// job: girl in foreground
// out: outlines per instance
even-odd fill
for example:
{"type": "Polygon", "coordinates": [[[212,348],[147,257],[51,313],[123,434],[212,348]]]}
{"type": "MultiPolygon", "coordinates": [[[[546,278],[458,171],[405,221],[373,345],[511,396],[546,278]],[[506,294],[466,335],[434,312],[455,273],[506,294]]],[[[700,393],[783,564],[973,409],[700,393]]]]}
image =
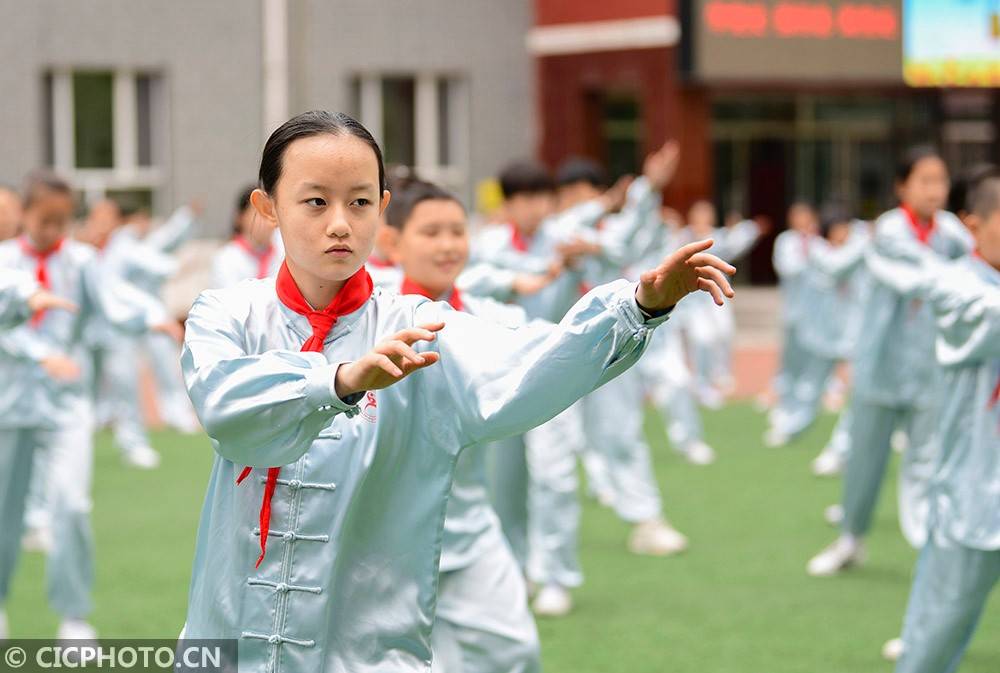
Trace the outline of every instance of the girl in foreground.
{"type": "Polygon", "coordinates": [[[259,186],[250,199],[260,217],[280,228],[287,256],[276,278],[247,281],[232,288],[204,292],[190,311],[182,363],[190,396],[217,452],[198,533],[185,637],[239,637],[242,669],[259,671],[421,671],[429,668],[443,518],[459,451],[474,444],[522,432],[550,418],[636,362],[651,331],[684,296],[698,288],[711,293],[718,304],[734,295],[726,277],[734,268],[705,252],[711,241],[680,248],[635,284],[619,281],[596,288],[578,302],[560,324],[507,329],[422,297],[374,291],[364,264],[372,249],[376,222],[388,202],[380,149],[367,131],[347,115],[311,111],[290,120],[271,135],[262,154],[259,186]]]}

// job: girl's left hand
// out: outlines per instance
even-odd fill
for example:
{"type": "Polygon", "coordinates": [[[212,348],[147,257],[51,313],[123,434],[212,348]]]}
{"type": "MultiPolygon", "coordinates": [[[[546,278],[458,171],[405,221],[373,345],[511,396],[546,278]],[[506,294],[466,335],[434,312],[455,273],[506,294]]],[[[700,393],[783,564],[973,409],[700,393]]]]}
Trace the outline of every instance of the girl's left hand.
{"type": "Polygon", "coordinates": [[[672,307],[688,294],[697,290],[709,292],[718,306],[725,304],[723,297],[734,298],[734,292],[727,277],[733,275],[737,269],[716,256],[703,252],[713,245],[711,238],[688,244],[671,253],[658,267],[643,273],[636,291],[636,300],[641,307],[652,313],[660,313],[672,307]]]}

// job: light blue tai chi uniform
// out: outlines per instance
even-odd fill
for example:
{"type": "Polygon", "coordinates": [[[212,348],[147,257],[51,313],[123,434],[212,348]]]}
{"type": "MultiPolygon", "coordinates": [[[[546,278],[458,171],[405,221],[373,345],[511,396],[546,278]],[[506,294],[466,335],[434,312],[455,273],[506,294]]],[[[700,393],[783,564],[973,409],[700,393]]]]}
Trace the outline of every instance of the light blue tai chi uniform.
{"type": "MultiPolygon", "coordinates": [[[[194,213],[187,205],[179,208],[162,224],[140,239],[128,225],[122,232],[140,244],[135,249],[139,253],[125,270],[126,279],[140,289],[153,296],[162,299],[164,286],[169,279],[177,274],[178,268],[176,252],[193,235],[196,222],[194,213]]],[[[136,347],[145,354],[156,384],[158,409],[161,419],[170,426],[187,431],[192,431],[198,427],[183,381],[179,363],[181,346],[169,335],[155,331],[140,338],[136,347]]]]}
{"type": "MultiPolygon", "coordinates": [[[[83,333],[83,339],[91,358],[91,387],[99,417],[112,423],[114,442],[124,454],[149,449],[151,444],[142,409],[138,372],[141,348],[146,335],[125,334],[102,318],[88,323],[83,333]],[[100,413],[106,404],[106,415],[100,413]]],[[[130,230],[121,228],[114,232],[106,245],[97,255],[96,262],[103,267],[102,273],[120,283],[128,283],[145,293],[156,306],[157,313],[167,315],[158,290],[167,277],[176,271],[176,264],[172,258],[138,240],[130,230]]],[[[162,338],[171,339],[166,334],[160,334],[162,338]]]]}
{"type": "Polygon", "coordinates": [[[793,230],[786,230],[778,235],[775,240],[772,257],[772,262],[778,277],[782,301],[782,319],[783,331],[782,348],[778,370],[773,383],[774,390],[779,399],[790,390],[807,365],[809,358],[808,353],[802,345],[800,332],[802,321],[807,319],[804,302],[802,276],[809,266],[811,248],[816,236],[793,230]]]}
{"type": "Polygon", "coordinates": [[[858,537],[868,533],[891,448],[889,439],[896,428],[905,428],[910,442],[901,465],[898,496],[900,525],[907,542],[919,549],[926,539],[927,489],[937,450],[935,434],[941,371],[934,356],[934,318],[930,307],[919,294],[922,266],[929,261],[955,259],[967,253],[972,243],[968,232],[955,216],[943,210],[934,215],[935,226],[926,245],[919,241],[903,209],[893,209],[877,219],[873,241],[866,254],[866,264],[873,281],[864,312],[864,331],[858,342],[854,364],[854,389],[851,404],[851,448],[843,485],[844,533],[858,537]]]}
{"type": "Polygon", "coordinates": [[[26,321],[32,315],[27,303],[31,296],[40,289],[38,283],[31,274],[5,269],[0,269],[0,329],[8,329],[26,321]]]}
{"type": "Polygon", "coordinates": [[[980,258],[968,257],[929,275],[927,286],[938,322],[937,356],[944,373],[938,385],[944,390],[940,418],[940,450],[930,488],[929,538],[920,555],[904,623],[904,653],[896,669],[897,673],[950,673],[956,669],[975,630],[987,598],[1000,576],[1000,385],[1000,272],[980,258]]]}
{"type": "Polygon", "coordinates": [[[203,293],[190,310],[182,364],[191,398],[216,452],[199,528],[184,636],[195,638],[238,638],[241,666],[254,671],[353,673],[429,671],[444,519],[458,460],[464,448],[520,433],[554,416],[585,394],[635,364],[652,329],[666,318],[644,321],[634,299],[635,285],[622,280],[595,289],[575,304],[560,324],[508,329],[421,297],[401,296],[377,289],[362,307],[336,321],[321,352],[300,352],[312,332],[306,317],[287,309],[277,297],[274,280],[266,278],[203,293]],[[337,398],[333,384],[338,366],[366,355],[378,342],[403,329],[432,322],[447,323],[434,342],[417,344],[418,351],[438,351],[441,361],[388,388],[368,394],[359,408],[337,398]],[[269,466],[282,466],[271,506],[269,549],[258,570],[253,567],[259,551],[258,513],[269,466]],[[234,483],[243,466],[257,468],[240,486],[234,483]]]}
{"type": "MultiPolygon", "coordinates": [[[[566,463],[584,451],[585,446],[579,405],[574,405],[550,421],[525,433],[525,451],[493,451],[489,459],[492,497],[505,534],[522,567],[527,567],[530,546],[529,537],[545,541],[546,546],[562,549],[572,544],[573,554],[564,554],[566,559],[557,573],[563,586],[577,586],[583,581],[575,550],[580,510],[577,498],[575,474],[571,480],[558,477],[546,478],[549,473],[564,474],[566,463]],[[529,502],[533,498],[535,506],[560,512],[560,522],[552,536],[529,531],[529,502]],[[562,447],[573,456],[568,458],[551,450],[552,444],[562,447]],[[534,461],[534,468],[529,471],[529,461],[534,461]],[[548,467],[562,467],[558,472],[548,467]]],[[[580,287],[584,280],[583,269],[568,269],[541,291],[532,295],[512,296],[509,283],[497,283],[492,294],[483,282],[474,283],[472,270],[484,264],[508,273],[545,274],[556,257],[558,245],[569,241],[597,223],[604,214],[604,208],[596,201],[589,201],[545,220],[527,243],[527,251],[518,250],[513,243],[513,225],[491,226],[483,229],[472,243],[473,262],[458,283],[476,294],[486,294],[501,301],[514,301],[523,308],[529,318],[557,322],[580,296],[580,287]]],[[[542,520],[534,516],[534,525],[540,525],[542,520]]]]}
{"type": "Polygon", "coordinates": [[[867,223],[858,222],[847,240],[839,247],[832,246],[826,239],[818,237],[811,242],[808,266],[800,275],[801,318],[796,329],[798,344],[807,355],[795,379],[789,378],[777,405],[770,415],[770,424],[785,436],[792,437],[804,431],[815,421],[828,382],[838,362],[845,360],[852,354],[857,340],[860,320],[851,318],[859,314],[857,307],[863,296],[863,279],[864,256],[870,242],[867,223]]]}
{"type": "MultiPolygon", "coordinates": [[[[91,589],[93,581],[93,546],[90,530],[93,413],[86,383],[88,361],[79,340],[85,326],[98,318],[126,332],[141,333],[166,318],[148,296],[106,274],[97,261],[94,247],[67,239],[45,262],[52,292],[78,304],[80,312],[48,311],[37,325],[25,324],[0,334],[0,370],[6,385],[0,391],[0,526],[4,532],[0,544],[0,606],[6,601],[19,552],[25,509],[35,452],[49,451],[45,488],[50,500],[54,545],[47,559],[47,591],[51,607],[64,618],[84,618],[91,610],[91,589]],[[72,357],[84,372],[83,380],[65,384],[51,379],[39,363],[53,355],[72,357]]],[[[0,243],[0,267],[34,274],[37,260],[23,251],[18,240],[0,243]]]]}
{"type": "MultiPolygon", "coordinates": [[[[540,644],[534,620],[528,607],[527,590],[522,571],[505,538],[498,518],[491,504],[487,474],[487,450],[524,452],[523,435],[515,435],[490,444],[469,446],[458,457],[445,515],[441,554],[436,618],[432,634],[433,668],[434,673],[533,673],[541,670],[540,644]]],[[[460,296],[463,311],[505,328],[516,329],[529,323],[520,307],[463,292],[460,296]]],[[[382,273],[375,284],[391,292],[401,292],[402,270],[395,277],[382,273]]],[[[483,269],[471,269],[463,273],[468,282],[482,283],[483,269]]],[[[450,294],[440,300],[449,301],[450,294]]]]}

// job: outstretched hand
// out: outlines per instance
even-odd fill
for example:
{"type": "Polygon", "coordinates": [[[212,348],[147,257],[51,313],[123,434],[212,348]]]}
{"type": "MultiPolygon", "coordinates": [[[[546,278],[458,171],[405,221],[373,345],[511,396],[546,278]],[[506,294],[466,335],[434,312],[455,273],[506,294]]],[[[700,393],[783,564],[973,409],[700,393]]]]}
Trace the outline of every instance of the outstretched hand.
{"type": "Polygon", "coordinates": [[[436,363],[440,356],[435,352],[417,353],[411,346],[419,341],[434,341],[437,333],[446,325],[442,322],[404,329],[376,345],[371,351],[357,361],[344,364],[338,368],[335,377],[335,392],[342,399],[359,392],[382,389],[391,386],[412,373],[436,363]]]}
{"type": "Polygon", "coordinates": [[[714,244],[710,238],[685,245],[668,255],[659,266],[643,273],[636,291],[636,300],[641,307],[652,312],[661,312],[675,305],[689,293],[699,290],[710,293],[716,304],[721,306],[725,303],[723,297],[731,298],[735,295],[727,277],[735,274],[736,268],[714,255],[704,252],[714,244]]]}
{"type": "Polygon", "coordinates": [[[44,290],[39,290],[30,296],[27,301],[28,308],[33,312],[43,311],[52,309],[65,310],[71,312],[78,312],[79,308],[74,302],[44,290]]]}
{"type": "Polygon", "coordinates": [[[643,167],[643,174],[650,183],[654,190],[662,190],[673,178],[679,165],[680,153],[680,147],[677,141],[669,140],[656,151],[651,154],[645,159],[643,167]]]}

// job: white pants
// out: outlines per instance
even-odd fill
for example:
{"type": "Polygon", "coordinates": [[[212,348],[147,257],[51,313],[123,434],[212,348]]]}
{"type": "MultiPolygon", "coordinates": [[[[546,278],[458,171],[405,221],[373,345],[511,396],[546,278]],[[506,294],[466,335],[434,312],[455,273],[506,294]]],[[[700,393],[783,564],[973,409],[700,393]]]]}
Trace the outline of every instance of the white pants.
{"type": "Polygon", "coordinates": [[[6,601],[19,554],[25,511],[35,452],[45,446],[51,452],[45,488],[50,500],[54,546],[47,560],[46,581],[48,598],[53,609],[64,618],[83,618],[92,611],[91,592],[93,581],[93,544],[90,526],[92,468],[93,464],[93,421],[89,401],[78,397],[68,403],[55,431],[30,428],[0,430],[0,524],[4,533],[0,538],[0,606],[6,601]]]}
{"type": "Polygon", "coordinates": [[[647,394],[662,416],[667,418],[667,435],[675,449],[682,451],[693,442],[703,441],[703,428],[693,385],[693,379],[684,357],[683,345],[680,332],[669,325],[665,325],[654,332],[652,340],[637,366],[647,394]]]}
{"type": "Polygon", "coordinates": [[[92,365],[92,389],[96,406],[107,405],[115,443],[124,454],[151,446],[140,401],[138,368],[139,364],[139,340],[133,337],[117,336],[103,348],[90,350],[92,365]]]}
{"type": "Polygon", "coordinates": [[[497,543],[467,567],[440,573],[436,619],[432,633],[433,673],[536,673],[541,670],[539,640],[534,620],[529,610],[525,583],[517,562],[500,533],[496,531],[494,535],[497,543]]]}

